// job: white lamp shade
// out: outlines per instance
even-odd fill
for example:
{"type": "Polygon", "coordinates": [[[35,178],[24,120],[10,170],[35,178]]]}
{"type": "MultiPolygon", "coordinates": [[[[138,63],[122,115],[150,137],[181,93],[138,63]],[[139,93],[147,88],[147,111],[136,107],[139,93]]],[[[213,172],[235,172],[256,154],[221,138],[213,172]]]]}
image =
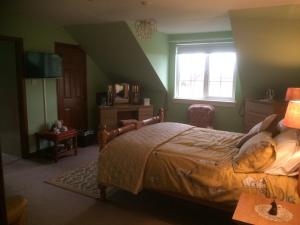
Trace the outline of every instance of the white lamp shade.
{"type": "Polygon", "coordinates": [[[299,129],[300,127],[300,101],[290,101],[288,105],[286,113],[283,121],[284,125],[291,128],[295,128],[299,129]]]}

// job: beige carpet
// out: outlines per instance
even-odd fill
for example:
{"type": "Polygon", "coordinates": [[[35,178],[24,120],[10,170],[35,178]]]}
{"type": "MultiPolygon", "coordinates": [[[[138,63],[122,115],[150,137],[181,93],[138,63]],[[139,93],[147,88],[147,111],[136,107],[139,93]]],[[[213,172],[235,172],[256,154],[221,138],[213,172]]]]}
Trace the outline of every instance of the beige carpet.
{"type": "Polygon", "coordinates": [[[64,174],[46,181],[46,183],[48,183],[56,186],[62,188],[94,198],[99,198],[100,196],[99,190],[97,186],[96,178],[97,168],[96,162],[95,161],[86,165],[74,170],[64,173],[64,174]]]}
{"type": "MultiPolygon", "coordinates": [[[[37,160],[25,160],[21,159],[11,163],[5,163],[4,168],[6,195],[22,195],[28,199],[28,208],[27,213],[28,225],[217,225],[234,225],[231,219],[232,214],[205,207],[189,202],[170,197],[156,193],[144,191],[137,195],[119,190],[110,195],[107,202],[102,202],[86,195],[76,193],[65,188],[59,188],[44,182],[49,181],[75,171],[84,166],[89,167],[90,162],[97,160],[98,156],[98,146],[91,146],[91,147],[79,149],[77,156],[72,156],[61,159],[56,163],[51,161],[37,160]]],[[[88,190],[94,190],[91,186],[88,190]]],[[[90,170],[86,167],[86,171],[90,170]]]]}

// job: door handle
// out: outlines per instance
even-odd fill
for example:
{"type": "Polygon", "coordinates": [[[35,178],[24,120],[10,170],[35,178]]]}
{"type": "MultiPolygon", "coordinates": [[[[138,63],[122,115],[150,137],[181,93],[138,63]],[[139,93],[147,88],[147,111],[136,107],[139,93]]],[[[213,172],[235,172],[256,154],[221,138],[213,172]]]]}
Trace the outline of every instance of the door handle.
{"type": "Polygon", "coordinates": [[[64,111],[70,111],[72,109],[68,108],[64,108],[64,111]]]}

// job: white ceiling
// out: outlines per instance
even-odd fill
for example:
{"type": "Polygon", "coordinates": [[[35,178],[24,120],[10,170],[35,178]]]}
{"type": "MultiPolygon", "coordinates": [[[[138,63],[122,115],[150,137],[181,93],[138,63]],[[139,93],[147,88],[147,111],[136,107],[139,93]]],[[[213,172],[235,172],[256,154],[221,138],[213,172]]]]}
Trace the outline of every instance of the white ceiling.
{"type": "Polygon", "coordinates": [[[115,21],[133,21],[139,19],[153,18],[158,22],[158,31],[168,33],[182,33],[199,32],[216,31],[231,30],[228,11],[234,9],[239,9],[252,8],[293,4],[299,4],[300,0],[147,0],[147,6],[143,5],[140,0],[47,0],[15,0],[10,2],[11,6],[20,13],[30,16],[45,17],[64,25],[85,24],[115,21]]]}

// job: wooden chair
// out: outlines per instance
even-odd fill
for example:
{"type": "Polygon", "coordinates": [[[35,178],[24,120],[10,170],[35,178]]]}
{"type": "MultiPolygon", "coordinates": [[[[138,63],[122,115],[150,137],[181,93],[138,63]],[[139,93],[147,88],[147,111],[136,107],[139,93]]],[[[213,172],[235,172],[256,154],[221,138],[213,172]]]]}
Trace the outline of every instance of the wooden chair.
{"type": "Polygon", "coordinates": [[[26,216],[27,200],[24,198],[20,196],[11,196],[13,197],[8,197],[6,200],[7,221],[7,224],[10,225],[25,225],[26,216]]]}
{"type": "Polygon", "coordinates": [[[188,116],[189,124],[194,126],[206,128],[213,128],[213,122],[215,111],[215,107],[211,105],[205,104],[192,104],[188,109],[188,116]]]}

